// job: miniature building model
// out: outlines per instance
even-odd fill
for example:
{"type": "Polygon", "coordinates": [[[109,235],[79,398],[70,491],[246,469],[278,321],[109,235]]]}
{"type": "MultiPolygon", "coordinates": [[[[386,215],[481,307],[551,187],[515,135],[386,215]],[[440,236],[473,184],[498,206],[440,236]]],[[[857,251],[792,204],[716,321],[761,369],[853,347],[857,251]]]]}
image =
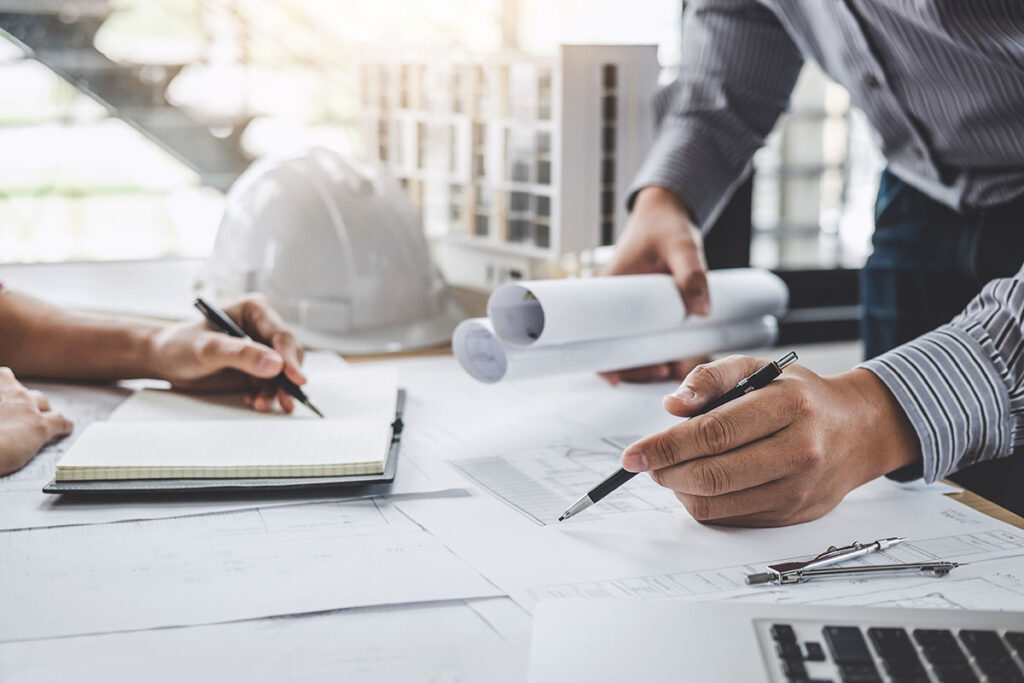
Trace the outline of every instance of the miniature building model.
{"type": "Polygon", "coordinates": [[[506,280],[540,276],[544,264],[558,261],[562,255],[612,243],[625,218],[625,193],[653,137],[652,101],[659,70],[655,46],[562,46],[557,57],[538,57],[519,54],[434,60],[370,57],[360,68],[361,112],[366,155],[378,157],[403,184],[423,217],[425,233],[434,242],[437,260],[450,283],[488,289],[506,280]]]}

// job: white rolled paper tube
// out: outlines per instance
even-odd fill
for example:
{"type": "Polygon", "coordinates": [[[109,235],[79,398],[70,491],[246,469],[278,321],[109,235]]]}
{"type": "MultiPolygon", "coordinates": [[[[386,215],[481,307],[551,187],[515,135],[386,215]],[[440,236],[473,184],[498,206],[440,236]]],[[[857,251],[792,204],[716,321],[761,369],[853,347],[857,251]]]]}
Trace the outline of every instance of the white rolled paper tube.
{"type": "Polygon", "coordinates": [[[527,281],[503,285],[492,294],[488,302],[488,315],[498,336],[508,345],[523,346],[556,345],[631,335],[640,335],[686,327],[708,326],[720,323],[784,313],[788,299],[788,291],[781,279],[768,271],[745,268],[713,271],[708,274],[711,311],[709,315],[686,317],[683,301],[671,277],[663,274],[633,275],[598,278],[527,281]]]}
{"type": "Polygon", "coordinates": [[[527,347],[506,345],[495,333],[490,321],[484,318],[465,320],[457,327],[453,336],[453,350],[462,367],[477,380],[487,383],[576,372],[600,372],[647,365],[710,353],[772,345],[777,335],[777,323],[774,317],[765,317],[693,328],[679,328],[668,331],[553,346],[527,347]]]}
{"type": "Polygon", "coordinates": [[[704,326],[765,316],[781,317],[787,311],[789,294],[788,288],[783,280],[770,271],[753,268],[737,268],[709,271],[708,276],[708,284],[711,309],[708,316],[689,316],[683,324],[688,327],[704,326]]]}
{"type": "Polygon", "coordinates": [[[683,302],[671,278],[666,275],[654,274],[595,278],[527,281],[502,285],[488,299],[488,315],[498,336],[507,343],[521,346],[534,345],[551,345],[634,334],[640,334],[678,327],[686,317],[683,302]]]}

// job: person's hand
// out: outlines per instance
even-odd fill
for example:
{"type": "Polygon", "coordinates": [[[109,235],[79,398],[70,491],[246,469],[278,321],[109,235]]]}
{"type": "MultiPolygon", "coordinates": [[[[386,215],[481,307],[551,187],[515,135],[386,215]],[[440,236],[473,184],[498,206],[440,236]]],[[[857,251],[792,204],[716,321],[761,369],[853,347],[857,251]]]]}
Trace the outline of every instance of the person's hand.
{"type": "Polygon", "coordinates": [[[12,371],[6,367],[0,367],[0,477],[22,468],[45,444],[71,434],[74,425],[61,414],[53,411],[46,397],[38,391],[29,390],[17,381],[12,371]]]}
{"type": "MultiPolygon", "coordinates": [[[[682,296],[688,314],[705,315],[711,311],[701,233],[678,198],[670,191],[657,186],[648,186],[638,193],[624,231],[617,244],[614,258],[604,274],[613,275],[655,273],[670,273],[682,296]]],[[[696,365],[706,359],[693,359],[601,374],[613,385],[621,381],[652,381],[672,378],[681,379],[696,365]]]]}
{"type": "Polygon", "coordinates": [[[243,391],[247,394],[246,403],[261,412],[271,410],[276,398],[284,411],[291,412],[294,408],[294,399],[270,381],[283,371],[297,385],[307,382],[300,369],[304,351],[262,295],[249,295],[223,309],[253,340],[240,339],[212,329],[205,320],[170,325],[157,331],[150,341],[149,354],[153,377],[168,380],[176,390],[222,392],[243,391]]]}
{"type": "MultiPolygon", "coordinates": [[[[871,372],[860,368],[827,379],[795,364],[766,387],[630,445],[623,454],[622,466],[631,472],[649,471],[656,482],[672,490],[697,521],[742,526],[778,526],[813,520],[834,508],[852,488],[921,459],[919,441],[904,411],[881,381],[871,372]]],[[[680,417],[692,415],[705,403],[721,395],[766,363],[751,357],[733,356],[697,367],[664,403],[666,410],[680,417]]]]}
{"type": "Polygon", "coordinates": [[[693,358],[615,371],[603,372],[598,374],[614,387],[621,382],[636,383],[641,383],[663,381],[671,379],[680,380],[685,377],[696,367],[711,360],[709,356],[693,358]]]}

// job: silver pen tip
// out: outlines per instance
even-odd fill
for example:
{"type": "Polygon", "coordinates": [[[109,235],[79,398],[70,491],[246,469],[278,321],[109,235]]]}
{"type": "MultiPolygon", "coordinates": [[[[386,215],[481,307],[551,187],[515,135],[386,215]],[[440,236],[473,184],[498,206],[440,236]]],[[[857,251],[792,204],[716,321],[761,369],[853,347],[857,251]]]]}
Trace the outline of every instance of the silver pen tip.
{"type": "Polygon", "coordinates": [[[791,351],[781,358],[776,363],[780,370],[795,362],[799,358],[795,352],[791,351]]]}
{"type": "Polygon", "coordinates": [[[593,505],[593,502],[588,495],[584,495],[570,506],[559,518],[558,521],[563,521],[577,514],[593,505]]]}

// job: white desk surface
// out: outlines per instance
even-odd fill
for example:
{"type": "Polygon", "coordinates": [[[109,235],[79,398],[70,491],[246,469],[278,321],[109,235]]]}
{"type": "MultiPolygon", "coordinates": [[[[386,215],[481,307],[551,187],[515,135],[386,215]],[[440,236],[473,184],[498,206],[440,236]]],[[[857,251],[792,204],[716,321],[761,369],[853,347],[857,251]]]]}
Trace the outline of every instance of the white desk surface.
{"type": "MultiPolygon", "coordinates": [[[[26,642],[0,643],[0,679],[6,671],[28,671],[43,681],[72,672],[78,680],[129,680],[137,677],[138,667],[147,662],[163,662],[164,677],[154,670],[152,680],[176,679],[215,680],[226,672],[220,642],[238,663],[244,659],[255,680],[270,680],[286,673],[294,680],[320,680],[343,671],[347,680],[415,680],[415,674],[432,675],[439,680],[521,680],[525,667],[529,617],[506,598],[453,604],[433,613],[414,607],[391,607],[382,612],[336,612],[329,615],[240,622],[238,626],[209,626],[26,642]],[[191,658],[202,666],[182,666],[181,647],[202,648],[202,643],[214,643],[191,658]],[[374,634],[401,633],[408,642],[398,648],[370,637],[374,634]],[[317,643],[309,639],[320,632],[351,639],[349,647],[338,649],[329,638],[317,643]],[[367,630],[362,641],[356,639],[361,629],[351,625],[366,622],[367,630]],[[118,657],[123,664],[108,669],[104,663],[118,657]],[[318,617],[328,630],[302,626],[308,622],[315,627],[318,617]],[[89,661],[96,668],[76,668],[79,661],[89,661]],[[501,677],[488,672],[488,665],[500,669],[501,677]],[[471,649],[486,656],[474,659],[471,649]]],[[[176,318],[191,316],[192,286],[201,261],[174,260],[137,263],[65,264],[0,267],[0,281],[9,286],[74,309],[176,318]]],[[[860,344],[845,342],[797,347],[802,364],[822,374],[832,374],[852,368],[861,358],[860,344]]],[[[758,357],[773,358],[781,354],[780,348],[750,351],[758,357]]],[[[413,441],[411,448],[424,449],[430,443],[413,441]]],[[[0,532],[0,552],[4,547],[3,534],[23,532],[0,532]]]]}

